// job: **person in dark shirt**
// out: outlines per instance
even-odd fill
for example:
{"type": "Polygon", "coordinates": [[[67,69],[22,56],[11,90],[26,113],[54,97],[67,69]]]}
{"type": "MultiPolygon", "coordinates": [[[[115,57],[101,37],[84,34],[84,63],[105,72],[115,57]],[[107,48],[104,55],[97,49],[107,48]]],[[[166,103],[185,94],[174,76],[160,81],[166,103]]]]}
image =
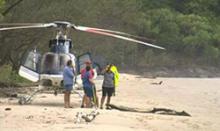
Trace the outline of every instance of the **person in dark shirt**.
{"type": "Polygon", "coordinates": [[[108,106],[110,103],[111,97],[114,92],[115,87],[114,80],[114,74],[111,70],[111,66],[108,66],[104,74],[104,79],[102,87],[102,93],[101,104],[100,108],[103,109],[103,106],[106,96],[108,96],[107,98],[106,109],[110,109],[110,107],[108,106]]]}

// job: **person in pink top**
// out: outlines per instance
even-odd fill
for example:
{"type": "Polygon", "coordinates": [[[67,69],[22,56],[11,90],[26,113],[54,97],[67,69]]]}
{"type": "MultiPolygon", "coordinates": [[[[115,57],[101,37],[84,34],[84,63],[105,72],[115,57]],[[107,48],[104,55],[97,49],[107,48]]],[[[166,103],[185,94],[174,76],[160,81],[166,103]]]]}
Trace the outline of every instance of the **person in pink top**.
{"type": "MultiPolygon", "coordinates": [[[[94,70],[92,69],[92,65],[90,61],[87,61],[86,63],[85,61],[86,67],[89,66],[90,66],[91,70],[90,68],[90,72],[92,76],[93,78],[94,76],[94,70]]],[[[84,68],[80,71],[81,75],[81,78],[83,78],[83,77],[86,72],[86,68],[84,68]]]]}
{"type": "MultiPolygon", "coordinates": [[[[93,79],[95,74],[93,68],[92,67],[92,63],[90,61],[86,61],[88,62],[85,62],[86,66],[84,69],[82,69],[80,73],[81,73],[81,79],[83,79],[87,71],[86,72],[86,67],[90,66],[89,67],[91,68],[89,72],[91,78],[93,79]]],[[[96,93],[96,89],[94,84],[92,88],[93,90],[93,100],[94,104],[98,107],[99,106],[98,97],[96,93]]],[[[84,91],[84,94],[81,107],[82,108],[86,107],[86,103],[89,103],[87,102],[88,100],[88,99],[85,92],[86,92],[84,88],[83,87],[84,91]]]]}

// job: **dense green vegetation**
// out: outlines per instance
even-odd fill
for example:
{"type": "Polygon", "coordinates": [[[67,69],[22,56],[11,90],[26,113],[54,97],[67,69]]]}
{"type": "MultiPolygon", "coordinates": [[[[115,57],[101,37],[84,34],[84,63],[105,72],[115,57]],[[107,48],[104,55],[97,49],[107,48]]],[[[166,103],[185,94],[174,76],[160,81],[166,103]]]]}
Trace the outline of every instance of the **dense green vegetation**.
{"type": "Polygon", "coordinates": [[[18,75],[16,71],[13,71],[10,65],[4,65],[0,67],[0,87],[3,86],[21,86],[25,85],[24,86],[28,84],[28,85],[32,85],[30,83],[30,81],[26,80],[18,75]]]}
{"type": "MultiPolygon", "coordinates": [[[[21,1],[3,16],[5,17],[0,17],[2,22],[51,22],[55,20],[66,20],[81,25],[104,28],[122,31],[141,36],[154,40],[153,43],[164,47],[168,50],[163,51],[124,41],[106,37],[77,32],[72,31],[71,36],[74,42],[74,47],[72,51],[78,55],[86,51],[88,51],[95,55],[103,56],[109,61],[117,64],[121,66],[138,67],[166,67],[213,66],[218,67],[220,64],[220,25],[218,24],[220,20],[219,14],[220,8],[220,4],[219,0],[132,0],[19,0],[21,1]]],[[[43,52],[48,50],[48,40],[55,36],[54,30],[37,29],[35,30],[23,30],[0,32],[0,65],[11,64],[14,69],[18,69],[21,59],[27,50],[36,47],[43,52]]],[[[15,0],[7,0],[2,8],[0,8],[1,13],[15,3],[15,0]]],[[[4,3],[0,0],[0,7],[4,3]]]]}

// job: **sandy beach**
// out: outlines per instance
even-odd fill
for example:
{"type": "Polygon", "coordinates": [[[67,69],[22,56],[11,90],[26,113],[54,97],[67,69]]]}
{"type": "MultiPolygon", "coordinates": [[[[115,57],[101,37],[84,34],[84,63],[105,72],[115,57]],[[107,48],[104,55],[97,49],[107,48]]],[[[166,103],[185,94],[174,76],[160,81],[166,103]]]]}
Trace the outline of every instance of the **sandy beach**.
{"type": "MultiPolygon", "coordinates": [[[[28,130],[35,131],[47,131],[51,130],[55,131],[68,130],[76,130],[85,131],[89,130],[94,131],[115,131],[119,130],[134,131],[176,131],[174,130],[183,131],[218,131],[220,128],[220,92],[219,88],[220,82],[220,78],[155,78],[157,79],[146,78],[141,76],[128,74],[121,74],[119,87],[117,89],[116,96],[112,98],[112,104],[135,108],[145,109],[164,108],[180,111],[185,111],[191,115],[191,117],[183,116],[165,115],[145,113],[141,113],[125,112],[113,109],[111,110],[98,110],[99,114],[95,119],[95,120],[89,123],[73,123],[77,112],[90,112],[95,109],[84,109],[80,108],[81,99],[78,94],[71,94],[71,101],[74,108],[72,109],[65,109],[63,106],[63,94],[58,94],[58,96],[54,96],[53,94],[44,92],[39,94],[30,105],[22,105],[17,104],[17,99],[0,98],[0,131],[24,131],[28,130]],[[4,110],[9,107],[12,110],[4,110]],[[162,81],[159,85],[158,83],[162,81]]],[[[98,90],[101,89],[100,81],[99,79],[97,86],[98,90]]],[[[98,92],[99,99],[101,96],[101,92],[98,92]]]]}

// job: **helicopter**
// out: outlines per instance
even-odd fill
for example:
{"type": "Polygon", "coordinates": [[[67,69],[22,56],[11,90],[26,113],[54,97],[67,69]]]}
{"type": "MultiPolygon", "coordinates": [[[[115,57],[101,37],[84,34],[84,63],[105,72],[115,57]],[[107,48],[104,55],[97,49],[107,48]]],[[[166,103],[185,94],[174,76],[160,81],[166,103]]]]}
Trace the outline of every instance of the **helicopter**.
{"type": "MultiPolygon", "coordinates": [[[[53,28],[57,29],[57,33],[55,38],[49,41],[49,45],[50,51],[46,52],[43,56],[35,49],[30,51],[22,63],[19,70],[19,75],[33,82],[40,82],[39,87],[36,91],[33,92],[30,96],[26,97],[20,97],[19,104],[25,104],[31,102],[34,95],[43,90],[45,86],[53,87],[55,91],[55,95],[58,87],[62,86],[63,82],[63,77],[62,73],[65,66],[68,60],[72,60],[74,66],[77,73],[76,81],[75,86],[77,86],[81,83],[80,72],[86,66],[85,63],[89,61],[94,67],[95,78],[97,75],[97,71],[100,70],[98,63],[93,62],[92,58],[90,53],[86,53],[81,55],[76,58],[75,54],[69,53],[73,46],[72,40],[68,38],[68,32],[71,28],[76,31],[80,31],[90,33],[107,36],[116,38],[137,43],[159,49],[165,50],[165,48],[142,41],[137,39],[141,38],[141,37],[122,32],[104,29],[76,25],[69,22],[63,21],[55,21],[50,23],[21,23],[23,24],[14,23],[8,24],[9,26],[1,28],[0,27],[0,31],[16,30],[21,29],[25,29],[48,28],[53,28]],[[13,25],[18,25],[16,26],[12,26],[13,25]]],[[[8,25],[6,24],[0,24],[1,25],[8,25]]]]}

